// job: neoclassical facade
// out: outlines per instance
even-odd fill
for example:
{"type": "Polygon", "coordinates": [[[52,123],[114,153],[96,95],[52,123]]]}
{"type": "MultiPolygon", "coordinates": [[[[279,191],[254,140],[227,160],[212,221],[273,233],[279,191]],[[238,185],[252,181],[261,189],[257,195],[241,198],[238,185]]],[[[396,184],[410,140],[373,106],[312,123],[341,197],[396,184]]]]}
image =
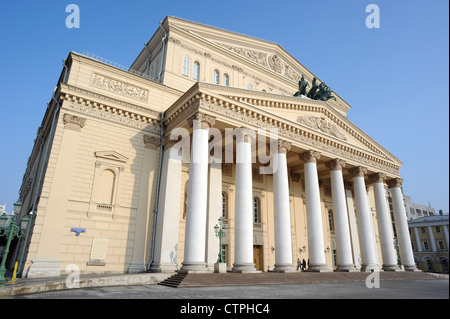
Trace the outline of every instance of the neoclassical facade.
{"type": "Polygon", "coordinates": [[[327,271],[416,270],[403,200],[399,170],[402,162],[352,123],[346,115],[351,106],[333,91],[334,98],[325,101],[295,95],[302,75],[311,84],[316,76],[277,44],[167,16],[130,68],[121,68],[89,54],[71,52],[65,61],[61,76],[38,133],[21,188],[22,215],[31,216],[30,229],[16,248],[15,254],[24,276],[34,277],[59,275],[76,268],[85,273],[120,272],[211,272],[221,249],[228,269],[234,272],[270,271],[295,271],[297,259],[309,261],[309,271],[327,271]],[[398,265],[386,192],[388,186],[392,194],[401,265],[398,265]],[[220,219],[227,228],[221,247],[214,231],[220,219]]]}

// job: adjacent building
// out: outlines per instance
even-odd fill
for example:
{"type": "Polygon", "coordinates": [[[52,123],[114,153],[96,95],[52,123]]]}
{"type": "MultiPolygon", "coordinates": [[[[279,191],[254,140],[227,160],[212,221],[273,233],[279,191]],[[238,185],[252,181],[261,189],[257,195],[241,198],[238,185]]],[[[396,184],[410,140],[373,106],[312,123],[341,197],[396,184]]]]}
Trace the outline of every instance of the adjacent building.
{"type": "Polygon", "coordinates": [[[427,216],[408,221],[411,239],[411,243],[414,253],[414,258],[418,268],[424,271],[449,273],[449,215],[435,215],[433,216],[427,216]]]}
{"type": "Polygon", "coordinates": [[[90,54],[71,52],[65,60],[59,80],[40,126],[22,183],[20,199],[23,204],[20,217],[29,216],[33,222],[14,252],[23,276],[36,277],[60,275],[75,266],[83,273],[121,272],[193,272],[212,271],[220,249],[224,254],[228,270],[236,272],[271,271],[295,271],[294,263],[298,258],[309,260],[309,271],[327,271],[416,270],[399,174],[401,161],[349,120],[347,114],[351,106],[317,77],[278,44],[168,16],[142,50],[130,68],[122,68],[90,54]],[[397,264],[392,223],[387,198],[387,186],[391,192],[401,265],[397,264]],[[214,231],[220,217],[227,228],[221,247],[214,231]]]}

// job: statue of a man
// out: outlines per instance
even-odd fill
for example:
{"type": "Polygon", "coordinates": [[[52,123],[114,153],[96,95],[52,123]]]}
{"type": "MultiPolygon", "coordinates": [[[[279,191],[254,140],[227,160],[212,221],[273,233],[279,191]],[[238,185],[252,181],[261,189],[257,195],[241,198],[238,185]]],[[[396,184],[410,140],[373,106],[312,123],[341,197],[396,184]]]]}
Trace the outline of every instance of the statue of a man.
{"type": "Polygon", "coordinates": [[[319,88],[319,85],[317,85],[317,80],[314,76],[314,78],[312,82],[312,86],[307,95],[307,97],[312,98],[310,99],[314,99],[317,92],[319,88]]]}
{"type": "Polygon", "coordinates": [[[305,80],[304,75],[302,75],[301,80],[299,82],[299,91],[298,91],[293,95],[296,96],[302,95],[306,96],[306,89],[309,83],[305,80]]]}

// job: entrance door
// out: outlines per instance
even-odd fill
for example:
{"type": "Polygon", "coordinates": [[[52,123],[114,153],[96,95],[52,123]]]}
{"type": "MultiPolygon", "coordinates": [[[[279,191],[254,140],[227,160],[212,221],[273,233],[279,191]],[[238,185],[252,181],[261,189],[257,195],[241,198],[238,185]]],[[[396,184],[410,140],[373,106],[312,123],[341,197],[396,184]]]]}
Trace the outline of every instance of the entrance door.
{"type": "Polygon", "coordinates": [[[253,259],[255,266],[256,270],[262,270],[262,246],[260,245],[254,245],[253,248],[253,259]]]}

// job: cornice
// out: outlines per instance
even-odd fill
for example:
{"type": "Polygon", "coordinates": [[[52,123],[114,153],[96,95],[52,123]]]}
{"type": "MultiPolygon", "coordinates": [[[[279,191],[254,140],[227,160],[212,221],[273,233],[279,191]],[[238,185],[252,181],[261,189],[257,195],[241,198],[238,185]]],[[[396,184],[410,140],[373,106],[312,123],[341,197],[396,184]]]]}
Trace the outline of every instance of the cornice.
{"type": "Polygon", "coordinates": [[[369,140],[367,135],[359,129],[352,127],[348,124],[349,120],[340,113],[334,110],[326,102],[281,95],[271,93],[252,91],[251,93],[251,97],[247,97],[244,95],[249,94],[248,90],[232,87],[221,86],[205,83],[201,83],[201,88],[216,89],[220,87],[220,91],[230,92],[230,95],[224,94],[223,95],[240,102],[259,107],[264,107],[304,112],[312,112],[325,115],[324,116],[335,124],[341,129],[355,139],[374,153],[382,157],[386,153],[393,157],[390,153],[380,149],[373,140],[369,140]]]}
{"type": "Polygon", "coordinates": [[[160,129],[160,121],[158,118],[161,113],[147,109],[137,105],[118,100],[90,91],[65,84],[61,84],[61,99],[68,103],[63,103],[62,107],[80,113],[107,120],[135,128],[141,129],[148,132],[159,133],[160,129]]]}
{"type": "Polygon", "coordinates": [[[257,108],[250,105],[245,105],[237,101],[221,96],[216,96],[203,92],[199,92],[199,84],[195,85],[167,111],[167,116],[164,122],[167,132],[176,127],[179,127],[185,124],[187,118],[195,112],[200,110],[216,117],[216,121],[233,122],[237,126],[243,126],[268,129],[277,128],[279,137],[284,139],[296,146],[303,149],[308,148],[314,149],[332,158],[339,157],[345,160],[350,164],[355,165],[363,165],[371,168],[375,171],[381,171],[393,176],[399,176],[400,165],[396,164],[379,154],[359,148],[344,141],[341,141],[317,132],[298,123],[292,122],[278,116],[257,108]]]}

